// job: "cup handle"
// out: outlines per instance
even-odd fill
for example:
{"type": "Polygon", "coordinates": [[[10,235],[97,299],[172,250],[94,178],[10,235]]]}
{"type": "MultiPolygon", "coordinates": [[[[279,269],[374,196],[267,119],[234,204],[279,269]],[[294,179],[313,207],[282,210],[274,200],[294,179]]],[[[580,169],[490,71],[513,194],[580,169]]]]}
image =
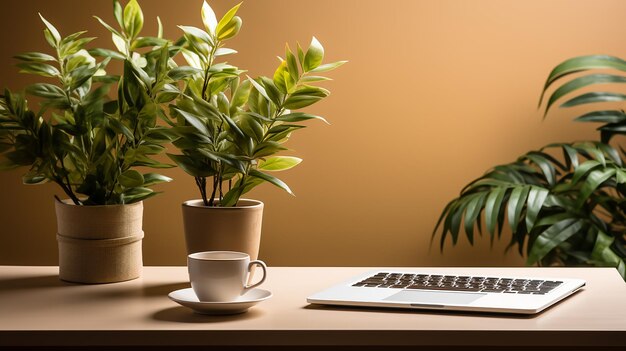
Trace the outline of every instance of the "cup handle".
{"type": "Polygon", "coordinates": [[[244,286],[244,289],[248,290],[249,289],[256,287],[262,284],[266,279],[267,271],[267,267],[265,263],[263,261],[259,260],[253,260],[255,261],[251,261],[248,265],[248,275],[253,265],[257,265],[261,267],[263,272],[263,276],[260,281],[254,284],[244,286]]]}

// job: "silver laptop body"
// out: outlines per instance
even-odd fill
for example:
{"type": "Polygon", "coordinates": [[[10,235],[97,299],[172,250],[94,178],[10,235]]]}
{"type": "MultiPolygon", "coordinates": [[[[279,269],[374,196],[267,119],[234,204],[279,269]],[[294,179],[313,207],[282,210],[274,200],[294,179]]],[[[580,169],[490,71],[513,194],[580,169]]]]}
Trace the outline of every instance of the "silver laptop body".
{"type": "Polygon", "coordinates": [[[314,304],[354,306],[385,307],[411,309],[471,311],[525,314],[533,314],[541,311],[572,294],[584,286],[586,282],[580,279],[555,278],[520,276],[480,276],[465,274],[460,269],[456,275],[438,272],[429,272],[422,269],[408,270],[391,269],[370,271],[308,297],[307,302],[314,304]]]}

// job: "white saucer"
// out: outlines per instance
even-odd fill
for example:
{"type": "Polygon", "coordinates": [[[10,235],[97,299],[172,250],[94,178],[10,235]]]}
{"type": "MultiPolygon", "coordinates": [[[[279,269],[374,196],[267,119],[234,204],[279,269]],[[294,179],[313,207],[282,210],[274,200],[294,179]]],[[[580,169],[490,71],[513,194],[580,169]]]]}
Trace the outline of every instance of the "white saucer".
{"type": "Polygon", "coordinates": [[[175,302],[181,305],[189,308],[200,314],[219,315],[237,314],[246,312],[249,308],[264,300],[269,299],[272,295],[271,291],[255,288],[248,291],[243,295],[233,301],[223,302],[200,302],[192,288],[187,288],[174,291],[169,293],[168,297],[175,302]]]}

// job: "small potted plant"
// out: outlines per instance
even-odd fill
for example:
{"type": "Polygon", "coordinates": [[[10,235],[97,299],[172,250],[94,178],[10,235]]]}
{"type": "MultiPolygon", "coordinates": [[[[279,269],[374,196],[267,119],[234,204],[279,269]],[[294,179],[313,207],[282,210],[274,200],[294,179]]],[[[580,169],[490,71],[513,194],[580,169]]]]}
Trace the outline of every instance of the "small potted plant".
{"type": "Polygon", "coordinates": [[[95,38],[82,37],[85,32],[79,32],[63,37],[54,26],[43,18],[45,39],[52,49],[52,54],[31,52],[16,56],[20,71],[42,77],[45,81],[27,86],[25,94],[39,98],[39,109],[23,95],[6,90],[0,97],[0,151],[4,157],[0,167],[4,170],[22,166],[30,168],[23,177],[24,184],[56,183],[64,192],[68,200],[55,199],[58,231],[60,278],[68,281],[86,283],[102,283],[122,281],[139,277],[142,266],[141,241],[143,237],[142,224],[143,207],[142,201],[156,194],[149,186],[171,179],[156,173],[141,173],[136,167],[166,168],[172,166],[153,160],[151,156],[162,152],[164,143],[169,141],[167,128],[157,126],[157,117],[165,117],[161,105],[175,99],[178,93],[168,75],[170,57],[177,52],[162,37],[160,28],[158,37],[139,37],[143,24],[143,15],[137,0],[131,0],[123,9],[119,1],[114,1],[114,13],[121,30],[116,30],[100,20],[113,34],[113,41],[118,51],[96,48],[87,51],[87,44],[95,38]],[[105,70],[111,58],[123,60],[123,75],[109,75],[105,70]],[[109,91],[115,86],[117,99],[109,99],[109,91]]]}
{"type": "Polygon", "coordinates": [[[330,80],[318,74],[340,67],[345,61],[323,64],[324,49],[315,37],[306,52],[298,44],[295,55],[288,46],[272,78],[262,77],[255,79],[242,76],[245,71],[220,60],[223,56],[235,54],[235,50],[224,47],[225,42],[238,34],[243,21],[236,15],[240,4],[233,7],[218,21],[211,7],[205,1],[201,11],[204,29],[181,25],[186,42],[181,52],[189,66],[175,67],[170,74],[182,82],[183,94],[171,108],[171,115],[177,119],[172,129],[179,137],[173,142],[182,154],[167,154],[174,162],[194,179],[202,199],[186,201],[182,206],[187,247],[189,253],[210,250],[229,250],[247,252],[253,259],[257,258],[260,242],[263,202],[241,198],[249,191],[263,182],[268,182],[290,193],[290,187],[271,173],[292,168],[301,162],[300,158],[275,154],[286,149],[283,145],[294,131],[306,127],[299,123],[311,119],[325,121],[322,117],[295,111],[313,104],[328,96],[330,91],[310,83],[330,80]]]}

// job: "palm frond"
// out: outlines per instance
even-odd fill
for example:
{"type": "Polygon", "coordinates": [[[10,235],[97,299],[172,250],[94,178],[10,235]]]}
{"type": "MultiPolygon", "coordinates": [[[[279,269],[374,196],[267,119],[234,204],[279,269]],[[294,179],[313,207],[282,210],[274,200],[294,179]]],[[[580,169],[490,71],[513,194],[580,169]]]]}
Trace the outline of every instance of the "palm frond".
{"type": "MultiPolygon", "coordinates": [[[[451,201],[445,208],[433,232],[433,239],[441,227],[441,250],[449,235],[454,245],[458,242],[462,223],[467,239],[473,244],[475,231],[483,232],[481,222],[486,223],[486,231],[492,240],[500,237],[506,222],[512,234],[508,249],[517,245],[521,255],[525,252],[528,264],[551,264],[556,261],[583,264],[595,261],[586,252],[592,252],[600,234],[611,230],[611,224],[604,216],[597,214],[603,209],[610,212],[621,206],[626,210],[626,202],[621,191],[615,191],[616,187],[626,183],[626,171],[621,168],[622,162],[616,150],[608,145],[596,142],[551,144],[539,150],[528,152],[512,163],[497,166],[463,188],[459,197],[451,201]]],[[[607,257],[614,257],[607,253],[603,253],[607,257]]],[[[617,257],[623,257],[611,250],[617,257]]]]}

